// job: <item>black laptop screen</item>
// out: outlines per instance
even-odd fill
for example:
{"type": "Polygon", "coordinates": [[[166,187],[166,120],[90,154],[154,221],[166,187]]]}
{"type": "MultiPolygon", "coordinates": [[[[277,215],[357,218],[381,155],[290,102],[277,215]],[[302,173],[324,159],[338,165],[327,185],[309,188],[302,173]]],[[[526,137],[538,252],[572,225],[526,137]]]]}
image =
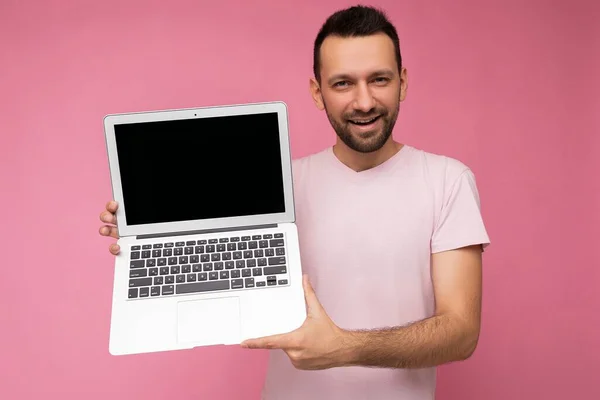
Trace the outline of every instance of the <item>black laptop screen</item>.
{"type": "Polygon", "coordinates": [[[123,124],[114,126],[123,195],[128,225],[134,225],[277,213],[285,212],[284,193],[280,149],[278,113],[203,118],[172,121],[123,124]]]}

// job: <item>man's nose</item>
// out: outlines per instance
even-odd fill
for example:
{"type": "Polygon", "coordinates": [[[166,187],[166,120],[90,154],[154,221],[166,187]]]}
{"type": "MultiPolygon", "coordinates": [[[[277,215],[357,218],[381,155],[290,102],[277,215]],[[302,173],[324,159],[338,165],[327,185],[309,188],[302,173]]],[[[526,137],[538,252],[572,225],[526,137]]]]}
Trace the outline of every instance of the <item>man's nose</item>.
{"type": "Polygon", "coordinates": [[[354,108],[363,112],[367,113],[372,110],[375,106],[375,101],[369,87],[367,83],[361,83],[356,86],[355,96],[354,103],[354,108]]]}

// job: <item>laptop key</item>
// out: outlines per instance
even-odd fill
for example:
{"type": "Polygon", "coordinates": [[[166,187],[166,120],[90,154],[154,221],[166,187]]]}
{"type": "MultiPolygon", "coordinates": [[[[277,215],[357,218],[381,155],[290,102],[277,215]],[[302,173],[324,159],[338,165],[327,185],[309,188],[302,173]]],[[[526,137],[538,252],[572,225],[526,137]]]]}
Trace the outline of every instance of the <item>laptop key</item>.
{"type": "Polygon", "coordinates": [[[148,273],[147,269],[134,269],[130,271],[130,278],[136,278],[143,277],[147,277],[147,273],[148,273]]]}
{"type": "Polygon", "coordinates": [[[147,287],[143,287],[139,289],[139,296],[142,297],[149,297],[149,288],[147,287]]]}
{"type": "Polygon", "coordinates": [[[166,285],[162,287],[162,295],[170,295],[174,294],[174,286],[172,285],[166,285]]]}
{"type": "Polygon", "coordinates": [[[285,265],[281,265],[283,266],[266,267],[262,268],[264,269],[264,274],[267,275],[283,274],[287,273],[287,270],[285,265]]]}
{"type": "Polygon", "coordinates": [[[160,294],[160,287],[158,286],[153,286],[151,289],[151,296],[159,296],[160,294]]]}
{"type": "Polygon", "coordinates": [[[209,275],[209,280],[216,280],[220,277],[218,277],[218,272],[214,271],[216,272],[210,272],[209,275]]]}
{"type": "Polygon", "coordinates": [[[139,278],[137,279],[130,279],[129,282],[129,286],[130,288],[144,286],[150,286],[152,283],[152,278],[139,278]]]}
{"type": "Polygon", "coordinates": [[[176,279],[177,283],[185,283],[185,275],[181,274],[180,274],[176,276],[176,279]]]}
{"type": "Polygon", "coordinates": [[[278,265],[285,264],[286,260],[285,257],[281,256],[279,257],[274,257],[268,258],[268,265],[272,266],[273,265],[278,265]]]}
{"type": "Polygon", "coordinates": [[[255,285],[254,278],[246,278],[245,281],[245,287],[247,288],[251,288],[255,287],[255,285]]]}
{"type": "Polygon", "coordinates": [[[137,298],[138,296],[138,289],[136,288],[132,288],[134,289],[129,289],[128,296],[128,298],[137,298]]]}
{"type": "Polygon", "coordinates": [[[283,233],[278,233],[274,234],[274,237],[277,238],[283,238],[283,233]]]}
{"type": "Polygon", "coordinates": [[[130,268],[134,269],[135,268],[144,268],[145,266],[145,260],[137,260],[135,261],[131,261],[130,264],[130,268]]]}
{"type": "Polygon", "coordinates": [[[135,251],[131,253],[130,258],[133,260],[139,259],[140,257],[140,253],[139,251],[135,251]]]}
{"type": "Polygon", "coordinates": [[[269,241],[270,243],[270,247],[277,247],[284,246],[284,240],[282,239],[273,239],[269,241]]]}
{"type": "Polygon", "coordinates": [[[218,280],[214,281],[210,281],[190,283],[176,285],[175,289],[177,294],[183,294],[192,293],[213,291],[222,290],[226,290],[230,289],[230,285],[229,280],[218,280]]]}
{"type": "Polygon", "coordinates": [[[278,283],[280,285],[286,285],[288,284],[288,280],[286,279],[282,279],[284,280],[279,280],[278,283]]]}
{"type": "Polygon", "coordinates": [[[166,276],[165,279],[165,284],[173,284],[174,282],[174,276],[170,275],[171,276],[166,276]]]}
{"type": "Polygon", "coordinates": [[[135,245],[131,247],[132,252],[133,251],[142,249],[141,248],[141,246],[139,245],[135,245]]]}
{"type": "Polygon", "coordinates": [[[265,281],[258,281],[260,282],[256,282],[256,287],[263,287],[267,284],[266,283],[265,281]]]}
{"type": "Polygon", "coordinates": [[[232,280],[231,281],[231,287],[232,289],[236,289],[243,288],[243,279],[234,279],[232,280]]]}

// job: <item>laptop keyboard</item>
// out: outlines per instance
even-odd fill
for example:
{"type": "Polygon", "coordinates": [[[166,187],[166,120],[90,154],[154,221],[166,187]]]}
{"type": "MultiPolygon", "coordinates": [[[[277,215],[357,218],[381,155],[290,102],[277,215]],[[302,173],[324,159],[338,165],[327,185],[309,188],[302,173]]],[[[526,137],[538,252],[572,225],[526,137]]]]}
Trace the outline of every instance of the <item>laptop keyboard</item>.
{"type": "Polygon", "coordinates": [[[135,299],[218,291],[223,291],[288,285],[285,241],[283,233],[268,234],[214,239],[178,241],[130,246],[130,273],[128,299],[135,299]]]}

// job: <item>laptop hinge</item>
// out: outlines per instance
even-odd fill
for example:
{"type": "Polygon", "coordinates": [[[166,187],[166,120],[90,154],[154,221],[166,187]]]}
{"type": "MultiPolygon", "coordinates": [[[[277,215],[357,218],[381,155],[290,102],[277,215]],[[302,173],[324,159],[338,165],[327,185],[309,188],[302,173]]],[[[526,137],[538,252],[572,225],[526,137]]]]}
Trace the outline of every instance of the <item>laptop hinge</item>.
{"type": "Polygon", "coordinates": [[[145,239],[166,237],[177,236],[181,236],[202,234],[206,234],[228,232],[246,230],[264,229],[271,228],[275,228],[279,225],[275,224],[266,224],[264,225],[256,225],[239,227],[217,228],[211,229],[190,231],[172,232],[163,233],[155,234],[151,234],[137,235],[135,239],[145,239]]]}

